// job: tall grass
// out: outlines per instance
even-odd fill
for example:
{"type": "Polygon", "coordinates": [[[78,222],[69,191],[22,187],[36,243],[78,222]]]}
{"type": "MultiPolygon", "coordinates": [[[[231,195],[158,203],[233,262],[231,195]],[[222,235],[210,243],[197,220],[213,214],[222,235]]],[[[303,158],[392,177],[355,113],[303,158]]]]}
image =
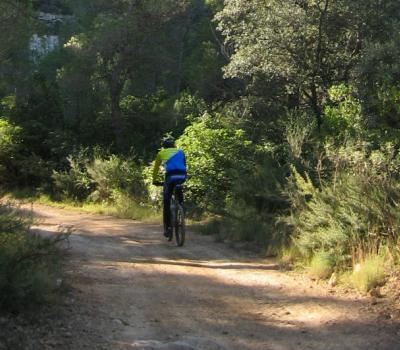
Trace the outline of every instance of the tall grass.
{"type": "Polygon", "coordinates": [[[356,265],[352,273],[349,277],[350,281],[354,287],[363,292],[367,292],[372,289],[381,285],[384,284],[386,276],[385,265],[385,260],[382,256],[376,255],[368,257],[356,265]]]}
{"type": "Polygon", "coordinates": [[[149,222],[159,222],[161,219],[161,212],[156,208],[146,203],[139,203],[134,199],[123,194],[118,194],[118,198],[112,202],[103,202],[99,203],[93,202],[82,202],[69,200],[57,201],[53,200],[49,195],[39,195],[34,197],[30,197],[29,200],[38,204],[46,205],[64,209],[77,210],[84,212],[105,215],[114,216],[118,218],[144,221],[149,222]]]}
{"type": "Polygon", "coordinates": [[[314,254],[314,255],[310,263],[309,271],[311,275],[319,279],[326,279],[330,277],[334,271],[336,261],[333,255],[325,251],[321,251],[314,254]]]}

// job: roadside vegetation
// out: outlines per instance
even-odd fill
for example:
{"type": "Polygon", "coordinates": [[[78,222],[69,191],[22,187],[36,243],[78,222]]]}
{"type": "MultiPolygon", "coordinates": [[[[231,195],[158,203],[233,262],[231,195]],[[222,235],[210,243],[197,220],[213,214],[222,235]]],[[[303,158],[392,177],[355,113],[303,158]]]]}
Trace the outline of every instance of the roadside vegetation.
{"type": "Polygon", "coordinates": [[[5,193],[25,193],[39,201],[140,220],[159,217],[160,190],[151,185],[151,168],[162,136],[172,134],[187,154],[190,178],[186,185],[186,202],[189,216],[204,223],[200,230],[216,235],[220,241],[246,242],[266,254],[281,256],[284,266],[304,266],[316,278],[329,279],[333,273],[346,276],[356,288],[365,291],[383,283],[385,274],[399,265],[400,245],[400,72],[397,59],[400,53],[399,8],[396,1],[281,1],[244,0],[230,1],[215,0],[143,1],[44,1],[7,1],[0,17],[0,32],[13,37],[12,41],[0,41],[0,184],[5,193]],[[36,32],[57,34],[61,45],[35,59],[27,50],[30,36],[36,32]],[[36,11],[50,10],[67,18],[56,26],[34,20],[36,11]],[[22,21],[16,20],[12,30],[7,24],[9,18],[22,16],[21,7],[27,17],[22,21]]]}
{"type": "Polygon", "coordinates": [[[14,313],[22,311],[31,311],[43,304],[56,300],[59,289],[61,285],[60,273],[62,255],[59,243],[67,238],[67,233],[51,238],[44,238],[31,232],[30,227],[32,221],[28,214],[23,214],[18,210],[6,204],[0,204],[0,310],[14,313]]]}

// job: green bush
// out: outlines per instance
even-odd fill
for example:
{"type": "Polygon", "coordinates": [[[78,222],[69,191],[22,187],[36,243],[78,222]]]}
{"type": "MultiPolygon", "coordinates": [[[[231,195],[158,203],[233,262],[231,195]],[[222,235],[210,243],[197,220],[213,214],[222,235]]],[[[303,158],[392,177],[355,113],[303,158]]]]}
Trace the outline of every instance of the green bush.
{"type": "Polygon", "coordinates": [[[399,83],[400,75],[399,64],[397,58],[400,53],[400,33],[395,29],[389,39],[382,42],[377,41],[367,42],[364,49],[365,53],[362,56],[358,68],[357,88],[362,100],[365,123],[371,127],[397,130],[400,126],[400,87],[399,83]]]}
{"type": "Polygon", "coordinates": [[[389,245],[393,246],[400,236],[400,213],[398,205],[400,201],[400,184],[399,180],[400,158],[391,144],[379,151],[372,151],[365,148],[349,147],[338,149],[334,152],[328,152],[324,155],[330,158],[335,170],[329,177],[321,176],[322,181],[318,186],[307,176],[301,176],[294,168],[291,185],[288,191],[292,201],[292,212],[286,221],[293,229],[293,240],[304,257],[312,257],[320,251],[328,251],[339,257],[337,264],[349,265],[353,260],[360,260],[367,255],[377,253],[382,246],[389,245]]]}
{"type": "Polygon", "coordinates": [[[20,145],[20,137],[21,129],[13,125],[6,120],[0,117],[0,182],[2,186],[7,185],[15,181],[15,177],[9,175],[16,175],[15,171],[15,156],[18,154],[20,145]]]}
{"type": "Polygon", "coordinates": [[[87,167],[90,159],[84,150],[68,157],[69,167],[69,171],[54,171],[52,177],[54,185],[54,190],[57,194],[60,193],[63,199],[71,199],[84,202],[93,190],[94,184],[88,173],[87,167]]]}
{"type": "Polygon", "coordinates": [[[23,144],[23,131],[21,127],[13,125],[8,120],[0,118],[0,186],[6,189],[31,186],[32,187],[41,185],[45,179],[47,180],[51,174],[50,165],[39,156],[26,151],[23,144]]]}
{"type": "Polygon", "coordinates": [[[121,192],[138,200],[143,199],[146,195],[146,187],[144,183],[143,173],[143,169],[132,160],[122,158],[115,155],[112,155],[107,158],[95,157],[93,161],[87,165],[87,171],[95,186],[95,190],[90,196],[91,199],[97,202],[102,201],[108,201],[112,202],[113,193],[116,191],[121,192]]]}
{"type": "Polygon", "coordinates": [[[289,204],[287,200],[282,194],[280,183],[284,182],[286,167],[279,167],[274,157],[274,149],[267,144],[254,151],[251,166],[245,171],[241,169],[230,169],[232,187],[229,193],[225,198],[224,211],[215,219],[210,220],[200,231],[204,232],[213,233],[218,235],[220,239],[227,239],[238,242],[243,241],[253,243],[262,250],[268,249],[268,253],[277,253],[281,246],[287,244],[288,237],[276,228],[279,224],[277,218],[289,209],[289,204]]]}
{"type": "Polygon", "coordinates": [[[343,141],[346,136],[351,135],[353,136],[362,131],[362,108],[361,103],[354,95],[353,87],[342,84],[337,86],[333,86],[329,91],[330,104],[325,107],[324,114],[323,133],[327,136],[334,137],[336,141],[343,141]]]}
{"type": "Polygon", "coordinates": [[[285,139],[287,146],[287,155],[290,160],[294,161],[298,159],[304,158],[304,151],[305,145],[311,141],[311,137],[315,129],[315,122],[309,115],[305,113],[301,113],[300,111],[296,110],[289,112],[286,118],[283,123],[284,133],[285,139]]]}
{"type": "Polygon", "coordinates": [[[280,166],[275,158],[275,149],[269,145],[265,145],[256,151],[253,164],[249,171],[245,173],[237,172],[233,186],[233,190],[231,195],[227,201],[226,209],[230,224],[232,237],[238,240],[252,241],[258,244],[261,249],[268,247],[270,252],[278,250],[279,247],[286,244],[288,237],[281,231],[277,228],[279,216],[286,212],[289,208],[289,204],[286,198],[282,194],[281,186],[285,183],[287,168],[280,166]]]}
{"type": "Polygon", "coordinates": [[[178,146],[182,148],[186,153],[190,178],[186,186],[186,196],[188,205],[202,212],[223,213],[225,209],[226,200],[231,194],[233,190],[235,174],[237,170],[248,172],[253,163],[254,148],[251,142],[247,140],[246,136],[242,130],[231,129],[223,125],[220,115],[205,115],[195,120],[190,126],[185,129],[184,134],[178,139],[178,146]]]}
{"type": "Polygon", "coordinates": [[[57,246],[57,242],[64,238],[62,236],[52,239],[45,239],[33,234],[29,230],[30,220],[22,218],[16,211],[7,206],[2,205],[0,208],[0,308],[14,312],[37,306],[44,302],[48,302],[54,295],[56,287],[56,279],[60,263],[60,252],[57,246]]]}
{"type": "Polygon", "coordinates": [[[140,201],[145,199],[147,195],[147,191],[144,181],[143,168],[132,160],[113,155],[107,157],[98,155],[92,156],[88,155],[84,150],[68,158],[69,164],[69,171],[54,172],[52,177],[54,184],[55,192],[61,194],[61,199],[81,201],[106,202],[111,203],[115,202],[115,198],[122,194],[140,201]]]}
{"type": "Polygon", "coordinates": [[[288,201],[282,194],[281,186],[285,181],[288,168],[279,164],[279,153],[273,144],[265,142],[256,146],[248,140],[243,130],[226,126],[225,119],[219,113],[214,116],[207,114],[200,118],[193,119],[192,125],[187,128],[177,144],[185,150],[188,162],[189,178],[186,187],[187,202],[190,209],[195,208],[201,213],[211,214],[220,216],[217,221],[213,220],[204,227],[201,231],[214,231],[220,238],[235,241],[255,242],[261,249],[269,248],[276,251],[288,238],[276,229],[277,217],[288,209],[288,201]]]}
{"type": "Polygon", "coordinates": [[[207,109],[207,106],[204,100],[200,98],[196,95],[192,95],[187,92],[183,92],[175,102],[174,106],[174,110],[181,118],[185,118],[188,120],[194,120],[205,113],[207,109]]]}

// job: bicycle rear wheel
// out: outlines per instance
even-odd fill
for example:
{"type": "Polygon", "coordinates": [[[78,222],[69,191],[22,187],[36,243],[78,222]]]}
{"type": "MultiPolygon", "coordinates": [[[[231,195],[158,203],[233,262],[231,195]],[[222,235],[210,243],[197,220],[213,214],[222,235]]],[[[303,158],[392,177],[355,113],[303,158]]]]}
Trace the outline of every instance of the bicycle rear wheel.
{"type": "Polygon", "coordinates": [[[182,205],[178,204],[176,208],[175,217],[175,234],[176,242],[179,247],[183,246],[185,242],[185,218],[184,209],[182,205]]]}
{"type": "MultiPolygon", "coordinates": [[[[170,205],[170,221],[173,226],[172,227],[176,226],[175,223],[176,223],[177,215],[177,209],[176,202],[174,194],[171,198],[170,205]]],[[[174,228],[173,227],[170,236],[168,237],[168,241],[172,241],[174,232],[173,233],[174,228]]]]}

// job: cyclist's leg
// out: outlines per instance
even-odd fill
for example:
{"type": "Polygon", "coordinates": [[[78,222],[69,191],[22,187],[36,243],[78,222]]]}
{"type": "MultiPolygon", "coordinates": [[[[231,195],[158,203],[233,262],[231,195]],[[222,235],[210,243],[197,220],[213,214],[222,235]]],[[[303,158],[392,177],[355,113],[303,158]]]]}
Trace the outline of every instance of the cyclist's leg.
{"type": "Polygon", "coordinates": [[[164,193],[163,212],[164,224],[167,229],[168,229],[172,228],[171,219],[170,204],[174,186],[175,184],[171,182],[166,179],[164,185],[164,193]]]}
{"type": "MultiPolygon", "coordinates": [[[[176,192],[178,197],[178,200],[181,205],[183,205],[184,200],[184,196],[182,187],[178,187],[176,192]]],[[[181,184],[180,185],[184,183],[184,180],[181,180],[177,182],[177,184],[181,184]]]]}
{"type": "Polygon", "coordinates": [[[172,193],[169,189],[170,185],[166,180],[164,184],[163,193],[163,216],[164,226],[166,230],[171,227],[170,204],[172,193]]]}

